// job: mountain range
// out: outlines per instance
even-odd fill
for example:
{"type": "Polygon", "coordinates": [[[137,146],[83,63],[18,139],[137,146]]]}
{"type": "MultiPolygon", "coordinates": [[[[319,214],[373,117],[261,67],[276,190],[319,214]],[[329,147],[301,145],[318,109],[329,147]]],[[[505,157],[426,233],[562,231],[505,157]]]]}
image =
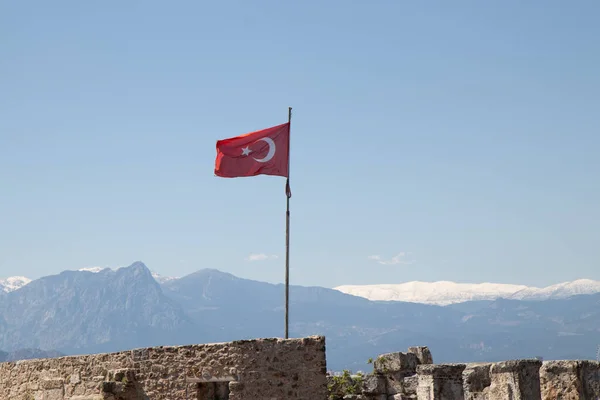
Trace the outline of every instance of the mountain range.
{"type": "MultiPolygon", "coordinates": [[[[446,305],[479,300],[494,300],[502,298],[524,300],[539,300],[562,299],[581,294],[589,294],[600,293],[600,282],[588,279],[580,279],[574,281],[561,283],[541,288],[522,285],[489,283],[459,283],[448,281],[426,282],[414,281],[397,284],[358,285],[344,285],[333,288],[341,292],[375,301],[399,301],[425,304],[446,305]]],[[[16,290],[31,282],[30,278],[19,276],[0,279],[0,291],[9,292],[16,290]]],[[[160,285],[180,278],[164,276],[155,272],[151,272],[152,276],[160,285]]],[[[90,267],[77,270],[96,273],[111,269],[99,267],[90,267]]]]}
{"type": "MultiPolygon", "coordinates": [[[[225,341],[250,338],[283,336],[284,312],[284,286],[244,279],[213,269],[205,269],[177,279],[160,279],[139,261],[130,266],[116,270],[107,269],[68,271],[34,280],[17,289],[0,293],[0,348],[10,353],[23,349],[39,349],[67,354],[79,354],[122,350],[139,347],[225,341]]],[[[537,301],[500,298],[492,298],[453,302],[445,306],[399,301],[373,301],[337,290],[318,287],[290,286],[290,332],[292,337],[321,334],[326,336],[329,369],[366,369],[368,359],[382,353],[401,350],[413,345],[428,345],[432,351],[436,362],[487,361],[540,356],[547,359],[594,358],[600,339],[600,293],[575,295],[567,298],[551,298],[564,295],[565,291],[545,290],[537,301]]]]}
{"type": "Polygon", "coordinates": [[[345,293],[376,301],[402,301],[429,304],[445,305],[477,300],[494,300],[502,298],[524,300],[540,300],[563,299],[580,294],[591,294],[600,293],[600,281],[581,279],[570,282],[566,282],[542,288],[521,285],[486,283],[473,284],[444,281],[432,282],[425,282],[415,281],[398,284],[364,285],[344,285],[333,288],[345,293]]]}

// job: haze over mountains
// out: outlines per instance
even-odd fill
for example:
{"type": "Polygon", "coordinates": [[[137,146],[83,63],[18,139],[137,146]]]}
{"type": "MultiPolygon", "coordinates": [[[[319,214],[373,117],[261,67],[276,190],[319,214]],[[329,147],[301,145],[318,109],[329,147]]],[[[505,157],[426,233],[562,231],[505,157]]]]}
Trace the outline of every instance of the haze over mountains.
{"type": "MultiPolygon", "coordinates": [[[[445,305],[481,300],[495,300],[500,298],[526,300],[538,300],[561,299],[580,294],[589,294],[600,293],[600,282],[588,279],[580,279],[574,281],[561,283],[542,288],[511,284],[483,283],[459,283],[448,281],[427,282],[415,281],[396,284],[358,285],[343,285],[333,288],[341,292],[375,301],[400,301],[426,304],[445,305]]],[[[10,292],[18,289],[31,282],[30,278],[19,276],[0,279],[0,290],[10,292]]],[[[152,277],[160,284],[180,279],[177,277],[164,276],[155,272],[151,272],[152,277]]],[[[77,270],[95,273],[112,269],[100,267],[90,267],[77,270]]]]}
{"type": "MultiPolygon", "coordinates": [[[[178,279],[163,279],[155,275],[140,261],[117,270],[69,271],[35,280],[17,289],[0,293],[0,349],[11,352],[21,349],[55,350],[67,354],[115,351],[138,347],[211,342],[260,337],[281,337],[283,333],[284,309],[284,286],[238,278],[216,270],[206,269],[178,279]]],[[[367,369],[366,360],[381,353],[400,350],[412,345],[429,345],[437,362],[484,361],[541,356],[546,359],[577,358],[594,358],[600,335],[600,293],[562,298],[568,294],[595,287],[580,283],[536,292],[542,300],[496,299],[465,301],[444,306],[396,301],[373,301],[328,288],[291,286],[290,291],[290,332],[293,337],[320,334],[327,335],[328,368],[367,369]]],[[[431,298],[432,289],[423,301],[449,301],[457,292],[448,291],[444,300],[431,298]]],[[[512,294],[531,295],[526,286],[512,294]]]]}

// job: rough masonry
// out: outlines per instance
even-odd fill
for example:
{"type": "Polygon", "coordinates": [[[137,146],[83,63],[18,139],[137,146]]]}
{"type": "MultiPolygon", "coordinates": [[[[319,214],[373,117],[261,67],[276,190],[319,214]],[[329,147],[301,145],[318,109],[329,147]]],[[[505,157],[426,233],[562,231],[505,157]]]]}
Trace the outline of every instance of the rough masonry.
{"type": "Polygon", "coordinates": [[[600,363],[593,361],[552,361],[544,362],[537,360],[515,360],[493,363],[433,364],[433,359],[428,347],[412,347],[405,353],[399,352],[380,355],[374,362],[373,372],[365,376],[355,375],[353,379],[361,384],[359,390],[355,390],[355,385],[349,386],[354,393],[340,396],[339,384],[335,385],[336,379],[332,376],[327,378],[336,390],[329,400],[495,400],[600,400],[600,363]]]}
{"type": "Polygon", "coordinates": [[[182,400],[186,399],[203,400],[300,400],[327,399],[325,337],[315,336],[300,339],[261,339],[212,344],[139,349],[117,353],[0,363],[0,400],[182,400]]]}
{"type": "Polygon", "coordinates": [[[139,349],[124,352],[5,363],[0,363],[0,400],[287,400],[600,400],[600,363],[593,361],[560,361],[514,360],[495,363],[435,364],[428,347],[410,347],[408,351],[383,354],[375,359],[373,372],[348,385],[351,393],[333,393],[331,388],[342,389],[332,376],[326,376],[325,337],[314,336],[301,339],[262,339],[213,344],[139,349]]]}

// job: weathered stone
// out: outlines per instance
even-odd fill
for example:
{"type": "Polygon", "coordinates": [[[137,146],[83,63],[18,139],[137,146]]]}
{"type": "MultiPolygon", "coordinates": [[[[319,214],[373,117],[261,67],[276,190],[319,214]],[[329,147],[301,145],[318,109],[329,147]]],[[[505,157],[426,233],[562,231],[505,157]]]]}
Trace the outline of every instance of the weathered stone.
{"type": "Polygon", "coordinates": [[[600,398],[600,366],[597,362],[576,360],[577,361],[548,361],[543,363],[540,369],[540,378],[541,398],[544,400],[559,399],[564,400],[589,399],[596,399],[600,398]]]}
{"type": "Polygon", "coordinates": [[[403,391],[404,399],[410,399],[415,398],[415,400],[417,395],[418,381],[418,375],[414,375],[403,378],[403,391]]]}
{"type": "Polygon", "coordinates": [[[79,373],[75,373],[70,376],[69,383],[73,385],[79,384],[81,382],[81,378],[79,373]]]}
{"type": "Polygon", "coordinates": [[[583,392],[586,399],[600,399],[600,363],[595,361],[582,361],[581,370],[581,378],[583,382],[583,386],[584,388],[583,392]]]}
{"type": "Polygon", "coordinates": [[[419,364],[433,364],[433,360],[432,355],[428,347],[424,346],[417,346],[415,347],[409,347],[408,349],[408,353],[416,354],[419,364]]]}
{"type": "Polygon", "coordinates": [[[466,367],[466,364],[441,364],[437,365],[430,364],[426,365],[418,365],[417,370],[418,377],[417,398],[420,400],[464,400],[464,394],[462,376],[463,372],[466,367]]]}
{"type": "Polygon", "coordinates": [[[410,375],[416,373],[416,368],[419,363],[417,356],[412,353],[405,353],[398,352],[394,353],[389,353],[378,356],[374,363],[374,368],[375,372],[382,374],[399,373],[405,375],[410,375]]]}
{"type": "Polygon", "coordinates": [[[64,384],[64,383],[63,379],[43,379],[40,383],[41,388],[45,390],[54,389],[59,389],[63,388],[64,384]]]}
{"type": "MultiPolygon", "coordinates": [[[[136,380],[135,373],[134,369],[130,368],[122,368],[108,371],[107,378],[108,381],[125,382],[131,382],[136,380]]],[[[152,368],[154,366],[151,366],[151,370],[152,368]]]]}
{"type": "Polygon", "coordinates": [[[164,400],[184,400],[187,392],[191,399],[200,383],[187,383],[187,378],[199,378],[219,381],[224,378],[239,379],[239,381],[209,382],[206,387],[211,387],[215,395],[233,400],[266,399],[323,399],[327,398],[325,343],[324,337],[315,336],[301,339],[261,339],[202,345],[148,348],[109,354],[102,354],[41,360],[30,360],[13,363],[0,363],[0,400],[139,400],[143,399],[164,400]]]}
{"type": "Polygon", "coordinates": [[[393,373],[385,376],[385,382],[387,393],[388,395],[401,394],[404,392],[404,376],[398,373],[393,373]]]}
{"type": "Polygon", "coordinates": [[[580,375],[580,363],[577,361],[552,361],[548,362],[544,362],[540,370],[540,376],[541,398],[545,400],[557,399],[568,400],[577,400],[583,398],[583,386],[580,375]]]}
{"type": "Polygon", "coordinates": [[[540,383],[540,369],[542,362],[538,360],[511,360],[492,364],[490,371],[491,375],[491,384],[489,390],[489,399],[537,400],[541,400],[540,383]]]}
{"type": "Polygon", "coordinates": [[[386,379],[382,375],[376,374],[371,374],[366,376],[363,382],[363,393],[371,395],[378,394],[386,394],[386,379]]]}
{"type": "Polygon", "coordinates": [[[64,400],[64,392],[63,388],[56,388],[54,389],[44,390],[42,399],[45,400],[64,400]]]}
{"type": "Polygon", "coordinates": [[[463,384],[465,400],[488,400],[487,393],[491,384],[491,378],[490,373],[491,363],[475,363],[471,364],[467,364],[466,368],[463,373],[463,384]]]}

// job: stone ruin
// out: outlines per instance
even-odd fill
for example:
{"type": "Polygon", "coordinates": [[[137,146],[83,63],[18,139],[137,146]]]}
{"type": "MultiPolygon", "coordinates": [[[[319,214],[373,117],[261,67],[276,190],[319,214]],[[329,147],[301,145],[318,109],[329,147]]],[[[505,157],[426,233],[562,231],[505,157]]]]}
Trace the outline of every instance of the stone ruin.
{"type": "Polygon", "coordinates": [[[313,336],[300,339],[261,339],[212,344],[138,349],[124,352],[0,363],[0,400],[307,400],[590,400],[600,400],[600,363],[592,361],[559,361],[517,360],[494,363],[434,364],[428,347],[410,347],[406,353],[398,352],[380,355],[374,362],[373,372],[361,378],[355,377],[351,393],[344,393],[336,378],[327,375],[324,337],[313,336]]]}
{"type": "Polygon", "coordinates": [[[433,364],[432,354],[427,347],[410,347],[406,353],[399,352],[380,355],[374,362],[374,371],[366,376],[356,375],[352,377],[355,384],[350,391],[355,393],[340,394],[339,381],[332,376],[328,376],[330,393],[329,400],[496,400],[600,400],[600,363],[593,361],[562,361],[516,360],[493,363],[433,364]]]}

